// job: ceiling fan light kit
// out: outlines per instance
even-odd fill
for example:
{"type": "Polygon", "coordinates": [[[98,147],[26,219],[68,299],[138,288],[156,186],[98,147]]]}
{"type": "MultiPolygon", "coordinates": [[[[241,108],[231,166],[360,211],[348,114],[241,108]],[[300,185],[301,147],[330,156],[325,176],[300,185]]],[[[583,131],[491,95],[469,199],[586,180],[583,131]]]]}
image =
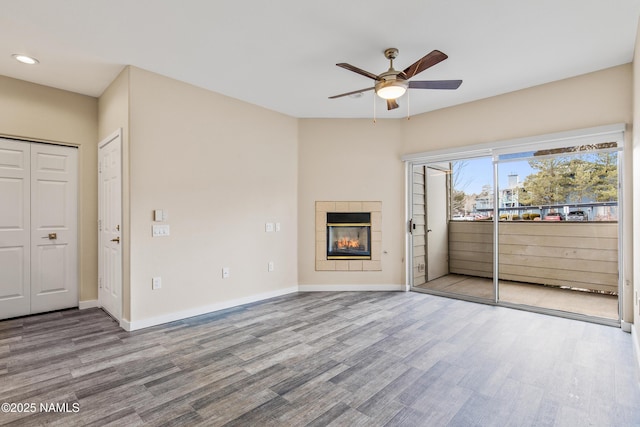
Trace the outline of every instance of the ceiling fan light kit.
{"type": "Polygon", "coordinates": [[[438,50],[434,50],[402,71],[398,71],[393,68],[393,61],[397,56],[399,52],[397,48],[389,48],[384,51],[385,57],[390,61],[390,65],[387,71],[377,75],[359,68],[347,63],[338,63],[336,65],[364,76],[376,81],[375,86],[359,90],[349,92],[329,97],[333,99],[345,96],[350,96],[374,89],[376,94],[387,101],[387,106],[388,110],[398,108],[397,99],[403,96],[408,89],[447,89],[451,90],[456,89],[461,85],[462,80],[420,81],[408,81],[414,76],[446,59],[449,56],[438,50]]]}
{"type": "Polygon", "coordinates": [[[381,81],[376,83],[375,90],[376,94],[381,98],[386,100],[391,99],[396,99],[402,96],[406,92],[408,85],[406,81],[396,80],[392,80],[388,81],[381,81]]]}

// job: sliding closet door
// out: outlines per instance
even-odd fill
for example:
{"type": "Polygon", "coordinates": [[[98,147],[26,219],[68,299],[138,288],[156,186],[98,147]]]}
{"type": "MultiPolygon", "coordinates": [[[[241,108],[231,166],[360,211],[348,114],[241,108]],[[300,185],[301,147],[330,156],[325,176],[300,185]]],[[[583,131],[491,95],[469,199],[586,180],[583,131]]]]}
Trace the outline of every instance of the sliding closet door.
{"type": "Polygon", "coordinates": [[[35,313],[78,306],[77,239],[77,148],[38,144],[32,144],[31,153],[31,312],[35,313]]]}
{"type": "Polygon", "coordinates": [[[0,318],[13,317],[30,313],[30,152],[30,144],[0,139],[0,286],[0,318]]]}
{"type": "Polygon", "coordinates": [[[78,295],[77,174],[77,148],[8,140],[0,140],[0,319],[78,306],[78,295]]]}

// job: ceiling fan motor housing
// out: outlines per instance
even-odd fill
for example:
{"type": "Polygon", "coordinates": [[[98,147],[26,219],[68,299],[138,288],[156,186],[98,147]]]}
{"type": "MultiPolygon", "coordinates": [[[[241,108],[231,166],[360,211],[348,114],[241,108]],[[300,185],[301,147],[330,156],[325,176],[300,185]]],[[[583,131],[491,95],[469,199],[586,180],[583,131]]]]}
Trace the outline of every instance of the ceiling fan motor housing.
{"type": "Polygon", "coordinates": [[[385,99],[396,99],[404,94],[408,87],[408,81],[402,76],[402,72],[398,71],[393,68],[393,61],[397,56],[399,52],[397,48],[389,48],[384,51],[385,56],[390,62],[390,66],[388,70],[378,76],[378,80],[375,86],[375,92],[381,97],[385,99]]]}
{"type": "Polygon", "coordinates": [[[394,48],[385,49],[385,56],[391,61],[390,68],[385,72],[379,75],[378,80],[375,85],[375,92],[381,97],[385,99],[395,99],[403,95],[406,91],[408,87],[408,81],[402,76],[402,72],[398,71],[393,68],[393,59],[398,55],[398,50],[394,48]]]}

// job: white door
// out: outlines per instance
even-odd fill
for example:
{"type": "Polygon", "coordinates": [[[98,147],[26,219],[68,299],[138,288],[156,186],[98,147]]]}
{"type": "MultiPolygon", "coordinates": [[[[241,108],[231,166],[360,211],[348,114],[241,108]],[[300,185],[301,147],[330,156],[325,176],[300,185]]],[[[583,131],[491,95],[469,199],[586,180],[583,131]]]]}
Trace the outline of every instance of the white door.
{"type": "Polygon", "coordinates": [[[120,322],[122,314],[122,226],[121,199],[121,154],[122,150],[121,133],[117,132],[99,144],[99,281],[99,300],[100,306],[120,322]]]}
{"type": "Polygon", "coordinates": [[[427,231],[426,235],[427,245],[427,282],[449,274],[448,257],[448,235],[447,212],[448,208],[447,187],[447,171],[436,168],[427,167],[425,172],[426,178],[426,223],[427,231]]]}
{"type": "Polygon", "coordinates": [[[78,245],[77,224],[77,157],[78,149],[67,147],[32,143],[31,148],[31,312],[35,313],[78,306],[78,286],[77,249],[78,245]]]}
{"type": "Polygon", "coordinates": [[[7,140],[0,140],[0,199],[2,203],[0,211],[0,281],[0,318],[5,318],[74,307],[78,307],[77,204],[77,148],[7,140]]]}
{"type": "Polygon", "coordinates": [[[30,313],[30,166],[30,144],[0,139],[0,319],[24,315],[30,313]]]}

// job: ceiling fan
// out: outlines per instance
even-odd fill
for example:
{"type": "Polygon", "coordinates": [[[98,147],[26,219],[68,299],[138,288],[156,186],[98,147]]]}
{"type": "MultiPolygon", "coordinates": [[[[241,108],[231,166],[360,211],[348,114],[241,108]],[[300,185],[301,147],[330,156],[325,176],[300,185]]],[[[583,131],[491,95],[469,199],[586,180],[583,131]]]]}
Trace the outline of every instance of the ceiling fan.
{"type": "Polygon", "coordinates": [[[347,63],[339,63],[335,65],[372,79],[376,81],[375,86],[345,93],[329,97],[331,99],[357,94],[367,91],[372,90],[380,97],[386,100],[388,111],[399,107],[395,100],[403,95],[407,89],[446,89],[453,90],[458,88],[461,84],[462,80],[413,81],[408,81],[413,77],[419,73],[435,65],[448,58],[448,56],[439,50],[434,50],[402,71],[398,71],[393,68],[393,61],[397,56],[399,51],[395,48],[389,48],[384,51],[385,56],[390,62],[390,66],[388,70],[378,75],[366,71],[347,63]]]}

